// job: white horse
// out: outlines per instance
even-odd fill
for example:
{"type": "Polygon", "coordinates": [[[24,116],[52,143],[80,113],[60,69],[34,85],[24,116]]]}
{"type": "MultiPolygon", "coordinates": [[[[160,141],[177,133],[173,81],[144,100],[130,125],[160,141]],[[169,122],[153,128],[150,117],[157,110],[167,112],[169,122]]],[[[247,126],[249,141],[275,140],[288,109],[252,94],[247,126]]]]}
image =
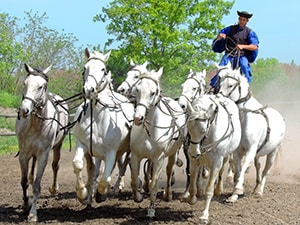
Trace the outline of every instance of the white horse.
{"type": "MultiPolygon", "coordinates": [[[[182,109],[185,111],[187,110],[187,106],[193,102],[193,100],[201,96],[206,93],[206,79],[205,81],[206,73],[206,69],[201,72],[194,72],[191,68],[190,70],[186,80],[185,81],[181,86],[182,87],[182,91],[180,96],[178,100],[178,102],[182,109]]],[[[186,176],[187,174],[186,190],[184,191],[183,198],[186,198],[188,195],[188,189],[190,180],[189,161],[188,152],[190,136],[188,134],[183,145],[183,151],[185,155],[186,159],[186,176]]],[[[206,174],[205,170],[202,174],[206,174]]]]}
{"type": "MultiPolygon", "coordinates": [[[[229,99],[224,97],[218,97],[214,95],[203,95],[193,101],[192,107],[188,107],[189,115],[187,126],[191,138],[190,141],[191,146],[189,150],[190,162],[190,179],[189,194],[187,201],[191,204],[195,204],[197,200],[196,194],[201,187],[197,186],[199,173],[199,169],[203,166],[209,170],[209,177],[205,192],[205,207],[200,218],[203,222],[207,223],[209,218],[209,211],[210,203],[214,193],[216,179],[223,173],[224,165],[224,159],[237,149],[239,145],[241,137],[241,128],[238,109],[235,103],[229,99]]],[[[216,186],[217,192],[222,192],[222,181],[219,180],[217,188],[216,186]]]]}
{"type": "Polygon", "coordinates": [[[19,150],[19,160],[21,171],[21,184],[23,191],[24,210],[30,210],[27,221],[35,222],[38,220],[37,211],[37,203],[41,187],[41,181],[48,159],[49,153],[53,148],[53,160],[52,164],[53,176],[53,184],[49,189],[52,194],[54,194],[58,191],[57,174],[59,167],[60,154],[61,148],[66,132],[62,128],[66,126],[68,122],[68,106],[57,102],[62,99],[60,96],[50,93],[47,88],[48,80],[48,73],[52,67],[50,66],[44,70],[33,69],[27,64],[25,64],[25,69],[28,74],[24,83],[23,99],[19,111],[15,129],[18,140],[19,150]],[[32,184],[33,196],[32,204],[29,200],[27,193],[28,183],[32,184]],[[29,171],[29,162],[32,158],[32,165],[30,173],[29,171]],[[37,170],[34,178],[34,170],[36,161],[37,163],[37,170]]]}
{"type": "Polygon", "coordinates": [[[147,61],[140,65],[133,62],[133,60],[130,60],[130,68],[126,75],[126,79],[118,86],[117,91],[119,93],[129,97],[130,96],[133,94],[131,92],[133,87],[135,85],[138,80],[138,77],[142,74],[147,73],[148,71],[147,67],[148,63],[147,61]]]}
{"type": "Polygon", "coordinates": [[[107,73],[105,64],[109,57],[110,52],[103,54],[99,52],[90,53],[87,48],[85,52],[89,62],[85,63],[84,82],[83,92],[86,98],[90,99],[87,103],[79,107],[76,113],[75,120],[80,121],[73,127],[73,132],[76,139],[76,152],[73,161],[74,171],[77,177],[76,188],[77,197],[82,204],[91,205],[94,192],[95,166],[93,162],[93,156],[104,161],[105,163],[104,171],[98,183],[96,199],[97,202],[105,200],[105,195],[110,187],[111,175],[117,161],[124,153],[129,151],[129,146],[130,130],[132,125],[134,110],[133,104],[129,102],[127,98],[111,89],[111,73],[107,73]],[[88,179],[85,185],[82,178],[83,160],[85,156],[86,162],[88,179]]]}
{"type": "Polygon", "coordinates": [[[168,158],[167,173],[167,184],[164,195],[164,199],[168,201],[172,200],[171,180],[173,169],[177,156],[177,152],[180,148],[183,142],[185,135],[185,114],[177,102],[170,98],[161,96],[161,90],[159,81],[163,70],[162,68],[157,71],[159,72],[153,71],[139,76],[139,82],[135,85],[136,97],[136,111],[134,117],[134,124],[132,128],[130,144],[131,150],[131,185],[133,193],[133,198],[135,202],[141,202],[143,199],[140,188],[139,172],[140,170],[140,163],[143,158],[147,158],[152,162],[153,168],[151,179],[149,187],[150,191],[150,206],[148,209],[148,217],[155,217],[155,203],[157,191],[157,184],[165,158],[168,158]]]}
{"type": "Polygon", "coordinates": [[[249,88],[249,84],[244,76],[241,75],[239,69],[232,70],[230,63],[228,65],[221,67],[217,65],[219,71],[220,83],[220,89],[219,94],[227,97],[235,101],[239,109],[241,118],[242,134],[241,146],[234,156],[236,173],[234,178],[235,182],[235,188],[233,194],[228,200],[229,202],[233,202],[237,200],[239,195],[243,194],[243,186],[245,173],[250,164],[254,159],[256,170],[256,186],[254,190],[254,193],[262,196],[267,176],[274,161],[285,134],[285,122],[282,116],[275,110],[269,107],[261,105],[258,100],[254,98],[249,88]],[[265,167],[261,175],[261,164],[259,160],[261,156],[266,156],[265,167]]]}
{"type": "Polygon", "coordinates": [[[188,103],[190,103],[191,104],[193,100],[201,96],[207,92],[206,87],[206,79],[205,81],[206,73],[206,69],[201,72],[195,72],[191,69],[185,81],[182,85],[181,84],[182,90],[181,95],[178,100],[179,104],[185,111],[187,108],[188,103]]]}
{"type": "MultiPolygon", "coordinates": [[[[148,71],[147,67],[148,63],[147,61],[142,64],[135,64],[133,60],[131,58],[130,63],[130,68],[126,75],[126,79],[117,87],[117,92],[127,97],[132,101],[134,102],[135,101],[134,97],[132,93],[132,88],[133,90],[134,86],[138,80],[139,75],[146,73],[148,71]]],[[[118,160],[119,171],[119,175],[117,180],[114,186],[114,191],[116,192],[120,191],[124,188],[125,184],[125,174],[128,163],[129,165],[130,157],[130,152],[129,152],[125,154],[118,160]]]]}

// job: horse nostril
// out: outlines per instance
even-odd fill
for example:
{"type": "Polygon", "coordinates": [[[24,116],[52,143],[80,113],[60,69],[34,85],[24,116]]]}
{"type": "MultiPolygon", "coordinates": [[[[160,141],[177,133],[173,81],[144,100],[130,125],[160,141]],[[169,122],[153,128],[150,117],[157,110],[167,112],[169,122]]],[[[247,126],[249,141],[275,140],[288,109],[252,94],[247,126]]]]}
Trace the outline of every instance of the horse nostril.
{"type": "Polygon", "coordinates": [[[185,105],[181,105],[181,107],[184,111],[186,107],[185,106],[185,105]]]}

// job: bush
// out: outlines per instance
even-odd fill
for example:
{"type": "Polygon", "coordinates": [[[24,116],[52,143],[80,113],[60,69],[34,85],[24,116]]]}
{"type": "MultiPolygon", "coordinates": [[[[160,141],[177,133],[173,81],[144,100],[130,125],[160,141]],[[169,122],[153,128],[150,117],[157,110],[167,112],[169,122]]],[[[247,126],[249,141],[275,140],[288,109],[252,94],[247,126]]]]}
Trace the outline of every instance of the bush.
{"type": "Polygon", "coordinates": [[[18,108],[21,103],[21,98],[18,96],[13,95],[3,91],[0,91],[0,105],[6,108],[18,108]]]}

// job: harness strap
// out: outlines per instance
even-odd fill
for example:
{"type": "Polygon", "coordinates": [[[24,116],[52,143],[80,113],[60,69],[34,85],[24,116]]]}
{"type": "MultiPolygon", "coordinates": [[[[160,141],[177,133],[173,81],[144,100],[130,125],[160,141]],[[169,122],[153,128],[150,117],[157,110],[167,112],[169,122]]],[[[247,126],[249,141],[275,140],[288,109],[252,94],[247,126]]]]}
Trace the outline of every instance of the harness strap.
{"type": "Polygon", "coordinates": [[[263,142],[259,148],[257,150],[257,154],[260,151],[269,140],[270,133],[271,131],[269,123],[269,119],[265,112],[263,111],[268,107],[266,106],[263,107],[256,110],[240,109],[245,112],[250,112],[258,114],[260,114],[265,118],[267,125],[267,130],[265,138],[263,142]]]}
{"type": "MultiPolygon", "coordinates": [[[[232,116],[229,112],[226,106],[223,102],[219,102],[220,104],[225,110],[228,116],[228,125],[222,137],[218,140],[214,142],[210,143],[205,146],[203,146],[202,145],[204,141],[207,138],[207,133],[199,142],[195,142],[191,140],[190,139],[190,143],[195,145],[200,144],[201,146],[199,147],[202,149],[200,150],[203,155],[209,152],[214,148],[222,141],[224,140],[232,134],[234,130],[233,130],[229,133],[227,133],[231,124],[232,128],[233,126],[233,124],[231,116],[232,116]],[[202,150],[206,150],[204,151],[202,151],[201,150],[202,150]]],[[[218,107],[217,107],[214,112],[215,112],[208,126],[208,128],[209,130],[210,126],[212,123],[217,117],[218,112],[218,107]]],[[[211,100],[218,106],[214,100],[212,98],[211,100]]],[[[208,133],[210,131],[206,132],[208,133]]]]}

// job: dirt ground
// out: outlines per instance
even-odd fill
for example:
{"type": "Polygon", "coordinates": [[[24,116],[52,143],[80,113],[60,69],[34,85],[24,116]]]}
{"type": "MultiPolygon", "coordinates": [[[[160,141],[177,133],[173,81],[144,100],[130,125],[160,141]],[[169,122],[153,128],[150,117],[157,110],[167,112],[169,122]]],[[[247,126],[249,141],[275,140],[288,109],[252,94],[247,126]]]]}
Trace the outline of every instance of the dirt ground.
{"type": "MultiPolygon", "coordinates": [[[[40,224],[104,224],[108,225],[117,224],[129,225],[134,224],[143,225],[166,224],[199,224],[200,213],[204,206],[204,199],[200,199],[194,206],[180,200],[180,195],[184,192],[185,182],[184,167],[176,168],[176,182],[174,188],[174,199],[170,202],[163,202],[162,195],[165,178],[164,170],[159,183],[160,187],[157,200],[156,217],[150,221],[146,216],[149,203],[149,197],[146,193],[143,203],[134,203],[131,195],[129,170],[126,177],[126,189],[116,196],[110,194],[105,202],[92,204],[92,208],[87,208],[76,200],[75,187],[75,174],[73,173],[72,162],[74,151],[64,150],[61,158],[59,176],[60,189],[58,195],[52,197],[48,191],[52,179],[51,164],[49,160],[42,182],[42,189],[38,204],[38,215],[40,224]]],[[[267,181],[263,198],[257,198],[251,194],[255,184],[254,168],[252,167],[246,177],[245,188],[245,195],[233,205],[226,205],[222,203],[232,190],[232,185],[229,181],[225,183],[225,191],[223,195],[213,198],[210,209],[210,224],[259,225],[267,225],[300,224],[300,165],[299,161],[300,155],[299,146],[300,120],[298,114],[300,107],[299,101],[279,106],[274,103],[268,105],[280,110],[286,120],[287,131],[278,160],[267,181]]],[[[27,216],[22,210],[22,192],[20,182],[20,170],[18,160],[14,155],[0,156],[0,224],[25,224],[27,216]]],[[[116,172],[114,172],[113,181],[116,177],[116,172]]],[[[31,195],[31,187],[28,191],[31,195]]]]}

